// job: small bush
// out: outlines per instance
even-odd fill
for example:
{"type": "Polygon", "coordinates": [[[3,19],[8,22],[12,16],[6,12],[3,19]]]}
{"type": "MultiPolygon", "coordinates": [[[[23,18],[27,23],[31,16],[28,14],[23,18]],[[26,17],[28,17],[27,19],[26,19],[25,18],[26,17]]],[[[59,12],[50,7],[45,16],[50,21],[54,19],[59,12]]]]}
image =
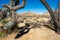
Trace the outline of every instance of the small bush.
{"type": "Polygon", "coordinates": [[[0,31],[0,37],[4,36],[3,35],[2,31],[1,33],[0,31]]]}
{"type": "Polygon", "coordinates": [[[9,23],[8,22],[8,21],[4,19],[0,22],[3,24],[9,23]]]}

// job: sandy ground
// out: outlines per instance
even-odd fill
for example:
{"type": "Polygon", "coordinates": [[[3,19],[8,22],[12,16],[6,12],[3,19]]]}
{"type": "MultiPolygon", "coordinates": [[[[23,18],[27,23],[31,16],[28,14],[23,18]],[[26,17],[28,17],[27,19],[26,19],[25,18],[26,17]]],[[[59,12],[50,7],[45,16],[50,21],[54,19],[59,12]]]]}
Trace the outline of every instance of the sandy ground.
{"type": "MultiPolygon", "coordinates": [[[[41,28],[35,28],[31,29],[28,33],[17,39],[16,40],[56,40],[60,40],[60,35],[57,34],[53,31],[48,28],[44,27],[46,26],[41,26],[41,28]]],[[[7,37],[3,38],[0,38],[0,40],[15,40],[14,38],[15,37],[17,33],[13,33],[11,34],[7,37]]]]}

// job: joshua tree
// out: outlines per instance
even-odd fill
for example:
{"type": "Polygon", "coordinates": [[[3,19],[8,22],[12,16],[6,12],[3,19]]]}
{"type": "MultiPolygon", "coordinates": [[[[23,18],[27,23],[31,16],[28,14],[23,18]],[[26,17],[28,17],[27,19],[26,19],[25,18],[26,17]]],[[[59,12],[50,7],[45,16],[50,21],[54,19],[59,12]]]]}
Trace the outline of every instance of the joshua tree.
{"type": "Polygon", "coordinates": [[[16,19],[16,12],[15,14],[16,10],[23,8],[24,8],[25,4],[26,4],[26,0],[23,0],[23,1],[22,5],[17,5],[19,4],[19,0],[13,1],[15,0],[11,0],[10,3],[10,5],[2,5],[4,6],[11,10],[12,10],[12,19],[16,19]],[[17,2],[18,2],[18,3],[17,4],[17,2]]]}
{"type": "Polygon", "coordinates": [[[1,12],[1,8],[0,10],[0,21],[3,17],[3,16],[1,12]]]}
{"type": "Polygon", "coordinates": [[[11,11],[7,8],[3,6],[3,7],[0,11],[0,16],[1,14],[0,19],[0,20],[5,18],[6,16],[7,18],[7,13],[9,13],[10,18],[11,16],[11,11]]]}
{"type": "Polygon", "coordinates": [[[19,0],[15,0],[15,6],[19,5],[19,0]]]}
{"type": "Polygon", "coordinates": [[[53,15],[57,13],[54,13],[48,4],[45,0],[39,0],[43,3],[41,4],[45,4],[44,5],[47,9],[49,12],[50,16],[51,16],[54,23],[53,23],[55,27],[55,31],[58,32],[60,32],[60,23],[58,19],[60,18],[56,19],[58,18],[55,18],[55,15],[53,15]]]}
{"type": "Polygon", "coordinates": [[[14,1],[16,0],[10,0],[10,5],[5,5],[4,3],[3,7],[4,6],[10,10],[11,10],[12,14],[12,21],[9,22],[5,25],[4,26],[5,28],[3,29],[7,29],[9,26],[10,28],[15,26],[17,22],[16,17],[16,11],[19,9],[23,8],[25,6],[26,2],[26,0],[23,0],[22,5],[18,5],[20,4],[16,2],[19,2],[19,0],[14,1]],[[11,24],[11,25],[10,26],[10,24],[11,24]]]}

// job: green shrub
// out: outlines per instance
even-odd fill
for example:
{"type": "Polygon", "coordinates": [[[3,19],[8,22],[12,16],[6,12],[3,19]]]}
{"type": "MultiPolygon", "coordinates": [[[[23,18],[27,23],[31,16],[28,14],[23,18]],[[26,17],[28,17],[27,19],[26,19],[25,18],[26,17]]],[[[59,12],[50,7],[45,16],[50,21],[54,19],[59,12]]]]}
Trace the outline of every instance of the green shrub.
{"type": "Polygon", "coordinates": [[[2,31],[1,33],[0,31],[0,37],[4,36],[3,35],[2,31]]]}
{"type": "Polygon", "coordinates": [[[3,24],[9,23],[8,22],[8,21],[4,19],[0,22],[3,24]]]}

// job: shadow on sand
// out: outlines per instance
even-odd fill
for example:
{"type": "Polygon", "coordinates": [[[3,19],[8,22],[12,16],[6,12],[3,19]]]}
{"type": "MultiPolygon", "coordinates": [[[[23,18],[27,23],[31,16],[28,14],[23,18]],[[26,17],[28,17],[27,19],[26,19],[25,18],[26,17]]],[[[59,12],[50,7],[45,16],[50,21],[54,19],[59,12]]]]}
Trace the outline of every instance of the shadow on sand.
{"type": "Polygon", "coordinates": [[[19,31],[15,38],[15,39],[19,38],[25,34],[27,34],[30,30],[29,26],[31,25],[27,24],[25,25],[27,26],[19,28],[19,31]]]}

